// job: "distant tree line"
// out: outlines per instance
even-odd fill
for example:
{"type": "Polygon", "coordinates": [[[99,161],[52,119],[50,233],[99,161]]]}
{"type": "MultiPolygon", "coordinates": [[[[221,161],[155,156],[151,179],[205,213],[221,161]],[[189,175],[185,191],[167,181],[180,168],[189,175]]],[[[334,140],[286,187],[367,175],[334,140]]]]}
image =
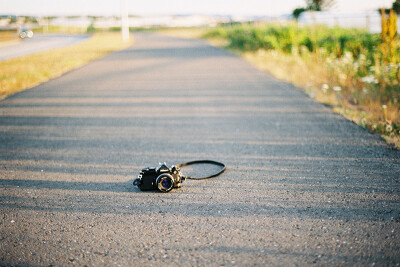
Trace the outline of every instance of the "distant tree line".
{"type": "MultiPolygon", "coordinates": [[[[305,7],[301,7],[294,9],[292,13],[293,17],[297,20],[303,12],[308,11],[320,11],[327,10],[334,6],[335,4],[335,0],[305,0],[306,4],[306,6],[305,7]]],[[[392,5],[392,9],[398,14],[400,14],[400,0],[395,0],[392,5]]],[[[386,13],[389,13],[390,9],[386,9],[386,13]]]]}
{"type": "Polygon", "coordinates": [[[326,10],[330,8],[335,5],[335,0],[305,0],[306,4],[306,6],[304,7],[297,8],[293,10],[292,14],[296,20],[298,19],[303,12],[308,11],[321,11],[326,10]]]}

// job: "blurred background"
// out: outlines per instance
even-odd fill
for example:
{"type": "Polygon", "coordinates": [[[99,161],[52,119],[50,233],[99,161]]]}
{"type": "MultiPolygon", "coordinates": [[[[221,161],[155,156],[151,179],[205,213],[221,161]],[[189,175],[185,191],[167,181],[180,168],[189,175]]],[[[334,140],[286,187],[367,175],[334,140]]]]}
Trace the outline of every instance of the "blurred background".
{"type": "Polygon", "coordinates": [[[296,19],[302,24],[306,25],[316,23],[334,26],[366,28],[369,32],[380,32],[380,14],[378,10],[382,8],[388,9],[392,7],[393,0],[355,0],[315,1],[293,0],[278,1],[270,0],[265,1],[253,0],[232,0],[228,2],[220,0],[188,1],[183,0],[165,1],[158,0],[144,1],[123,0],[119,1],[104,0],[100,1],[92,0],[61,0],[57,1],[45,0],[30,1],[26,0],[0,1],[0,30],[7,30],[16,29],[22,27],[31,29],[41,27],[42,31],[50,30],[56,27],[65,27],[61,30],[67,31],[67,27],[76,27],[76,31],[84,32],[93,28],[114,29],[121,26],[121,12],[127,12],[129,27],[182,27],[215,26],[223,23],[242,22],[256,22],[260,23],[273,22],[285,23],[296,19]],[[320,11],[317,13],[308,11],[320,11]]]}
{"type": "MultiPolygon", "coordinates": [[[[32,42],[24,48],[23,53],[33,53],[35,44],[38,49],[43,49],[43,43],[51,44],[47,48],[71,44],[92,37],[93,43],[84,46],[86,50],[76,48],[68,58],[82,50],[79,60],[94,49],[103,50],[98,56],[127,46],[116,43],[111,47],[107,45],[117,38],[127,43],[135,31],[153,31],[188,38],[203,38],[215,45],[233,51],[260,68],[267,71],[304,89],[311,98],[331,106],[336,111],[371,131],[381,134],[384,138],[400,147],[400,39],[398,33],[400,22],[396,17],[400,12],[400,0],[287,0],[283,1],[267,0],[233,0],[229,1],[215,0],[192,1],[182,0],[163,1],[159,0],[138,1],[130,0],[57,0],[16,0],[12,1],[0,1],[0,61],[11,57],[11,44],[26,43],[35,38],[41,42],[32,42]],[[59,38],[43,38],[54,34],[59,38]]],[[[10,73],[0,78],[0,97],[26,88],[28,83],[10,73]]],[[[16,62],[18,77],[34,76],[26,74],[16,62]]],[[[4,73],[12,68],[4,66],[0,65],[0,70],[4,73]]],[[[20,48],[13,56],[21,55],[20,48]]],[[[36,80],[29,85],[40,82],[36,80]]]]}

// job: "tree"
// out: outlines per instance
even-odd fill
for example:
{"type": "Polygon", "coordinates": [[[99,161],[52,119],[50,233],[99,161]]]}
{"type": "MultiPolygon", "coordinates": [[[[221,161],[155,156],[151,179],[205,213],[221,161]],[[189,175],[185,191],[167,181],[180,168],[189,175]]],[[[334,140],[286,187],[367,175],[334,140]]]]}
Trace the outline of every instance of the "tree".
{"type": "Polygon", "coordinates": [[[12,23],[16,23],[17,19],[16,16],[10,16],[10,20],[9,23],[12,24],[12,23]]]}
{"type": "MultiPolygon", "coordinates": [[[[305,0],[306,4],[306,6],[304,9],[303,7],[294,9],[292,13],[293,17],[297,20],[303,12],[308,11],[306,10],[317,11],[321,11],[326,10],[334,6],[335,2],[335,0],[305,0]]],[[[400,0],[396,0],[396,1],[400,1],[400,0]]]]}
{"type": "Polygon", "coordinates": [[[303,12],[307,11],[307,9],[305,8],[297,8],[293,10],[292,14],[295,19],[298,20],[298,19],[303,12]]]}
{"type": "Polygon", "coordinates": [[[335,4],[335,0],[306,0],[307,8],[305,9],[309,10],[318,11],[326,10],[330,8],[335,4]]]}
{"type": "Polygon", "coordinates": [[[395,0],[397,1],[393,2],[392,7],[393,10],[398,14],[400,14],[400,0],[395,0]]]}

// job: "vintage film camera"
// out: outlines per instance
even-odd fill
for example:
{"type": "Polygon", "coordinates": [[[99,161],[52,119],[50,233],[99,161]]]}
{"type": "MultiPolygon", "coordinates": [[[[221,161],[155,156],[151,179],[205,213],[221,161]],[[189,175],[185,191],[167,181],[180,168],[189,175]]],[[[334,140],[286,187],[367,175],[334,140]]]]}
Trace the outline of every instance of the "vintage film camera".
{"type": "Polygon", "coordinates": [[[180,188],[182,183],[186,178],[181,174],[180,169],[176,166],[171,166],[171,168],[168,167],[165,162],[161,164],[157,167],[151,167],[145,168],[139,173],[138,178],[134,180],[133,184],[139,187],[142,191],[149,190],[158,190],[162,192],[168,192],[175,188],[180,188]]]}
{"type": "Polygon", "coordinates": [[[168,192],[175,188],[181,188],[182,183],[185,179],[189,179],[200,180],[207,179],[218,176],[226,170],[226,165],[220,162],[212,160],[196,160],[171,166],[171,168],[168,167],[165,162],[161,164],[161,162],[158,167],[150,167],[142,169],[137,178],[134,180],[133,185],[138,186],[142,191],[151,190],[158,190],[162,192],[168,192]],[[186,166],[196,164],[209,164],[218,166],[221,168],[216,172],[203,177],[198,177],[186,176],[182,174],[180,168],[186,166]]]}

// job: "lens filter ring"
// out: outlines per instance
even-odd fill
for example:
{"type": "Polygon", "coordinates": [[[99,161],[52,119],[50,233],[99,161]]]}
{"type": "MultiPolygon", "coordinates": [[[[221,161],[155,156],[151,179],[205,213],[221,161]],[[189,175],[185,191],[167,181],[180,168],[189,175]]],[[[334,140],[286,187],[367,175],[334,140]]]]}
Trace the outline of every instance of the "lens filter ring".
{"type": "Polygon", "coordinates": [[[157,187],[159,191],[163,192],[167,192],[171,191],[174,186],[174,181],[173,177],[169,174],[161,174],[161,175],[157,177],[156,182],[157,187]]]}

